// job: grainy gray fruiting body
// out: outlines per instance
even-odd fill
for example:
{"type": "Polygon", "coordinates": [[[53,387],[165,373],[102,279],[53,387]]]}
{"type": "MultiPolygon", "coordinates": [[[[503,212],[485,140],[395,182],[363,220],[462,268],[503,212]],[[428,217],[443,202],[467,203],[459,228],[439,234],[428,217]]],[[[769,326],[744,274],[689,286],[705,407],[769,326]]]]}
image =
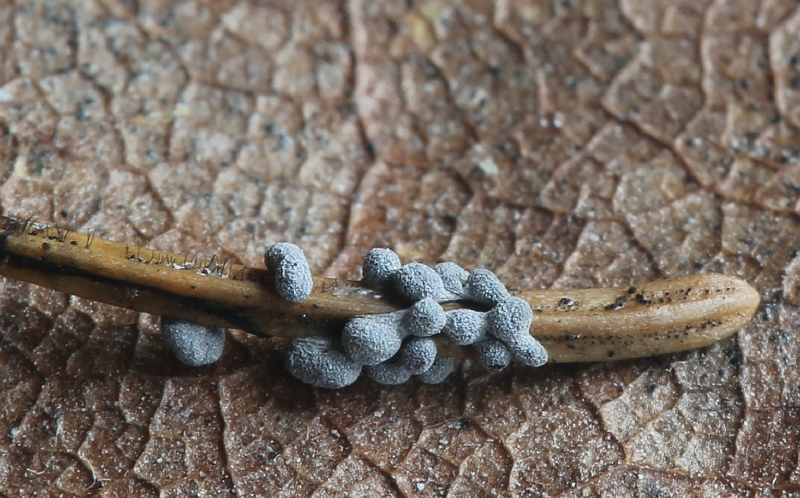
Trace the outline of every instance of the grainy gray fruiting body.
{"type": "Polygon", "coordinates": [[[529,303],[520,298],[511,297],[493,307],[487,314],[487,329],[490,334],[507,343],[514,338],[523,335],[530,336],[529,330],[533,319],[533,313],[529,303]]]}
{"type": "Polygon", "coordinates": [[[511,354],[507,346],[502,341],[489,337],[473,344],[480,363],[489,370],[497,371],[501,370],[509,365],[511,360],[511,354]]]}
{"type": "Polygon", "coordinates": [[[265,264],[270,271],[274,271],[281,260],[288,255],[295,254],[299,247],[291,243],[281,242],[283,243],[278,243],[268,246],[265,256],[265,264]]]}
{"type": "Polygon", "coordinates": [[[162,322],[162,339],[181,363],[192,366],[199,366],[214,363],[219,359],[224,349],[225,337],[225,331],[219,327],[213,327],[176,319],[164,318],[162,322]]]}
{"type": "Polygon", "coordinates": [[[352,319],[346,324],[342,334],[342,343],[344,350],[351,359],[363,365],[374,365],[386,361],[398,352],[407,333],[401,326],[404,311],[377,315],[359,316],[352,319]]]}
{"type": "Polygon", "coordinates": [[[410,378],[411,373],[401,362],[396,359],[391,360],[372,366],[365,367],[368,376],[377,383],[385,385],[396,385],[406,382],[410,378]]]}
{"type": "Polygon", "coordinates": [[[400,359],[402,364],[413,374],[419,374],[428,370],[433,364],[437,355],[437,349],[435,341],[428,337],[410,337],[404,343],[400,351],[400,359]]]}
{"type": "Polygon", "coordinates": [[[446,323],[446,315],[440,304],[435,300],[431,298],[425,298],[414,303],[411,308],[407,310],[404,319],[403,326],[409,334],[420,337],[427,337],[439,334],[446,323]]]}
{"type": "Polygon", "coordinates": [[[313,386],[331,389],[342,388],[355,382],[361,372],[361,365],[353,361],[339,349],[333,339],[322,337],[294,338],[285,358],[285,366],[292,375],[303,382],[313,386]]]}
{"type": "Polygon", "coordinates": [[[374,290],[386,290],[391,284],[392,276],[401,266],[401,262],[398,256],[394,251],[384,248],[376,248],[369,251],[364,260],[362,268],[362,279],[365,285],[374,290]]]}
{"type": "Polygon", "coordinates": [[[278,243],[270,247],[265,256],[265,261],[268,268],[273,275],[277,292],[283,298],[291,302],[300,302],[308,298],[314,286],[313,278],[306,258],[302,250],[296,245],[289,243],[278,243]]]}
{"type": "Polygon", "coordinates": [[[396,291],[402,296],[409,301],[415,302],[425,298],[430,298],[437,299],[444,294],[444,287],[440,276],[431,268],[425,265],[418,263],[411,263],[403,266],[393,274],[393,281],[396,291]]]}
{"type": "Polygon", "coordinates": [[[464,287],[464,292],[476,303],[488,306],[494,306],[510,297],[505,285],[501,282],[493,272],[485,269],[476,269],[470,274],[464,287]]]}
{"type": "Polygon", "coordinates": [[[486,313],[484,313],[469,309],[458,309],[446,312],[447,322],[441,331],[446,335],[456,344],[460,346],[470,345],[483,338],[486,332],[486,313]]]}
{"type": "Polygon", "coordinates": [[[433,270],[441,277],[445,291],[450,294],[440,297],[440,300],[457,300],[463,298],[464,290],[464,285],[469,277],[469,273],[458,265],[451,262],[445,262],[437,264],[433,270]]]}
{"type": "Polygon", "coordinates": [[[544,347],[534,338],[530,334],[526,334],[513,338],[505,343],[517,359],[527,366],[536,367],[543,366],[548,360],[548,354],[544,347]]]}
{"type": "Polygon", "coordinates": [[[415,377],[424,383],[433,384],[438,384],[444,381],[450,373],[454,371],[456,363],[454,359],[449,357],[443,357],[439,356],[430,368],[424,373],[416,375],[415,377]]]}

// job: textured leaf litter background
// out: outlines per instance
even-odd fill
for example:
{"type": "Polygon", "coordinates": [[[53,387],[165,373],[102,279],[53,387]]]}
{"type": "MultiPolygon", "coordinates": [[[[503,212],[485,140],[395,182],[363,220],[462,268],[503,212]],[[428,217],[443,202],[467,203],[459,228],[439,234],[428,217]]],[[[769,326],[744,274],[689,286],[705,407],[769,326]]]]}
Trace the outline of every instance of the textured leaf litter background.
{"type": "Polygon", "coordinates": [[[360,259],[371,246],[393,246],[406,261],[454,260],[467,267],[489,267],[513,287],[606,286],[711,270],[741,276],[759,288],[764,302],[753,322],[736,337],[701,351],[617,363],[513,369],[495,377],[466,367],[441,386],[376,387],[365,380],[338,392],[309,389],[287,376],[273,344],[233,331],[220,364],[195,370],[176,365],[160,345],[158,319],[2,279],[0,297],[0,491],[7,496],[45,494],[124,496],[244,495],[579,496],[797,496],[800,492],[800,350],[800,11],[793,0],[706,1],[432,2],[52,1],[0,0],[0,207],[4,213],[98,231],[101,236],[171,251],[215,253],[257,266],[265,244],[287,239],[303,246],[316,273],[358,278],[360,259]]]}

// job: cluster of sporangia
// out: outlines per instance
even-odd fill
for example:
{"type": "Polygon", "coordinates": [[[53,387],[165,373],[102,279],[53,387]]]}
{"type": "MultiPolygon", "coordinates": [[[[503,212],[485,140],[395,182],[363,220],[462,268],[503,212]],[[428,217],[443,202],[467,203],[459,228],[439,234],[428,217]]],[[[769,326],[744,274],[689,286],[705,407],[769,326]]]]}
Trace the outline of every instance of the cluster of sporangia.
{"type": "MultiPolygon", "coordinates": [[[[528,333],[533,316],[530,305],[524,300],[510,296],[506,288],[491,271],[480,269],[469,273],[454,263],[440,263],[433,268],[417,263],[401,265],[399,257],[390,249],[372,249],[366,257],[363,266],[363,283],[368,287],[412,304],[409,308],[388,314],[357,316],[347,323],[340,338],[300,338],[293,341],[286,358],[287,369],[299,380],[318,387],[339,388],[355,382],[363,368],[371,379],[381,384],[398,384],[407,381],[412,375],[425,383],[441,383],[453,370],[456,362],[453,358],[437,356],[437,348],[433,336],[443,333],[457,345],[474,347],[480,362],[489,369],[498,370],[508,366],[513,353],[522,363],[532,366],[540,366],[547,362],[547,351],[528,333]],[[454,301],[473,303],[490,309],[486,313],[465,308],[444,312],[440,303],[454,301]]],[[[298,264],[293,263],[289,269],[283,259],[270,257],[275,246],[268,251],[267,264],[276,276],[276,287],[281,295],[292,300],[298,297],[297,293],[282,288],[287,279],[278,279],[283,274],[293,273],[298,264]]],[[[288,244],[279,244],[281,253],[296,262],[303,253],[299,248],[287,250],[288,244]]]]}
{"type": "MultiPolygon", "coordinates": [[[[547,362],[547,352],[529,333],[533,315],[530,305],[522,299],[510,296],[506,288],[491,271],[480,269],[470,273],[451,262],[441,263],[432,268],[419,263],[401,264],[398,255],[388,249],[372,249],[366,257],[363,266],[363,282],[368,287],[411,304],[409,308],[386,314],[358,316],[347,322],[340,338],[314,337],[294,339],[287,353],[285,364],[290,373],[300,380],[316,387],[339,388],[352,384],[364,369],[371,379],[382,384],[400,384],[413,376],[426,383],[441,383],[455,368],[454,358],[438,356],[434,336],[441,333],[460,346],[473,346],[480,362],[489,370],[500,370],[508,365],[513,355],[524,364],[537,367],[547,362]],[[468,309],[445,311],[439,303],[456,301],[471,303],[490,310],[485,312],[468,309]]],[[[176,320],[165,319],[163,323],[164,340],[183,363],[196,366],[212,363],[220,357],[224,344],[223,329],[176,320]]],[[[266,264],[273,275],[277,293],[290,302],[300,302],[308,298],[313,288],[313,279],[306,259],[301,249],[294,244],[280,243],[270,247],[265,256],[266,264]]]]}

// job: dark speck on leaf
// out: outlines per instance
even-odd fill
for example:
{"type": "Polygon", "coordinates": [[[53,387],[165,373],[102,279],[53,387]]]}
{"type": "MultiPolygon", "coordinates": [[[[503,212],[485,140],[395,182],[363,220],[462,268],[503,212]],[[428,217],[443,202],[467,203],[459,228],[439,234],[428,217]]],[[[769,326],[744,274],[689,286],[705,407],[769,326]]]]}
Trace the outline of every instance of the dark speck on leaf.
{"type": "Polygon", "coordinates": [[[645,498],[663,498],[664,496],[663,492],[657,485],[653,483],[649,483],[643,487],[642,492],[642,496],[645,498]]]}
{"type": "Polygon", "coordinates": [[[280,134],[279,135],[279,146],[280,150],[288,150],[291,146],[293,142],[293,141],[292,137],[287,134],[283,133],[282,133],[280,134]]]}

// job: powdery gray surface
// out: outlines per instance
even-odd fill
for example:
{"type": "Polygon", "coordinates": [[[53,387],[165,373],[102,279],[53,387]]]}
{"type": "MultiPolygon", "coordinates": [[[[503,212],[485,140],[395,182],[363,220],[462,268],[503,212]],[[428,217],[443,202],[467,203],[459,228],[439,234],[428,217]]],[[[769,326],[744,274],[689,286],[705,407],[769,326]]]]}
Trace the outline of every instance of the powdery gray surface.
{"type": "Polygon", "coordinates": [[[510,364],[511,358],[511,353],[506,345],[500,340],[489,337],[473,344],[475,350],[479,361],[481,365],[490,370],[501,370],[505,368],[510,364]]]}
{"type": "Polygon", "coordinates": [[[426,337],[411,337],[406,340],[401,348],[400,357],[403,365],[413,374],[418,374],[427,371],[433,364],[437,356],[437,346],[433,339],[426,337]]]}
{"type": "Polygon", "coordinates": [[[505,286],[492,271],[484,269],[475,269],[470,274],[464,286],[464,290],[471,300],[479,304],[491,307],[509,298],[509,294],[505,286]]]}
{"type": "Polygon", "coordinates": [[[404,299],[410,302],[416,302],[428,298],[437,299],[444,294],[444,286],[441,278],[432,268],[420,263],[410,263],[403,266],[392,275],[393,287],[398,294],[404,299]]]}
{"type": "Polygon", "coordinates": [[[390,314],[362,316],[353,318],[346,324],[342,333],[342,344],[344,352],[355,361],[363,365],[374,365],[386,361],[397,353],[401,347],[402,341],[407,335],[400,326],[402,322],[402,311],[390,314]]]}
{"type": "Polygon", "coordinates": [[[765,304],[738,337],[702,351],[620,363],[529,369],[516,366],[495,376],[460,369],[441,385],[410,384],[379,389],[364,379],[340,392],[312,389],[289,377],[272,345],[234,332],[211,374],[182,366],[162,350],[155,319],[0,279],[3,415],[0,419],[0,492],[5,495],[62,494],[120,496],[261,494],[414,496],[423,494],[603,496],[625,489],[642,496],[751,496],[799,493],[800,399],[800,290],[798,162],[800,93],[796,91],[799,18],[796,2],[492,2],[415,4],[362,2],[89,2],[0,2],[0,206],[4,212],[86,229],[116,240],[261,265],[265,243],[282,239],[302,246],[314,273],[351,278],[371,247],[394,247],[405,261],[455,261],[466,268],[491,268],[510,287],[535,288],[625,285],[659,277],[713,270],[742,276],[759,288],[765,304]]]}
{"type": "Polygon", "coordinates": [[[484,337],[486,333],[486,323],[487,313],[469,309],[456,309],[446,313],[447,317],[447,322],[442,332],[456,344],[462,346],[471,344],[484,337]]]}
{"type": "Polygon", "coordinates": [[[360,374],[362,369],[360,364],[353,361],[341,351],[338,345],[331,338],[315,337],[297,339],[293,341],[286,354],[285,365],[287,369],[294,377],[311,386],[332,389],[339,389],[349,385],[356,381],[360,374]]]}
{"type": "Polygon", "coordinates": [[[268,248],[265,255],[265,261],[268,268],[273,275],[276,290],[282,298],[294,303],[302,302],[309,297],[314,285],[312,275],[306,258],[301,248],[294,244],[288,243],[277,243],[268,248]]]}
{"type": "Polygon", "coordinates": [[[162,338],[166,347],[170,349],[178,360],[185,365],[196,366],[208,365],[217,361],[222,355],[225,342],[225,330],[219,327],[211,327],[180,320],[162,319],[162,338]]]}
{"type": "Polygon", "coordinates": [[[461,298],[464,290],[464,285],[469,277],[469,273],[457,264],[449,261],[436,264],[434,269],[440,276],[443,282],[444,287],[446,291],[452,293],[454,298],[461,298]]]}
{"type": "Polygon", "coordinates": [[[456,364],[455,360],[453,358],[438,356],[430,368],[423,373],[415,375],[415,378],[422,382],[429,384],[441,384],[454,371],[456,364]]]}
{"type": "Polygon", "coordinates": [[[501,340],[507,342],[524,335],[528,335],[534,316],[533,312],[529,303],[523,299],[512,297],[496,305],[485,314],[486,326],[487,332],[501,340]]]}
{"type": "Polygon", "coordinates": [[[425,298],[416,302],[408,309],[404,315],[402,326],[409,334],[420,337],[429,337],[440,333],[447,320],[445,312],[439,303],[432,298],[425,298]]]}
{"type": "Polygon", "coordinates": [[[531,336],[526,334],[513,337],[509,340],[504,342],[515,358],[524,364],[531,367],[542,367],[548,360],[548,354],[544,347],[535,339],[531,336]]]}
{"type": "Polygon", "coordinates": [[[386,385],[397,385],[407,382],[411,376],[411,371],[400,361],[390,360],[379,364],[365,367],[366,372],[368,377],[379,384],[386,385]]]}
{"type": "Polygon", "coordinates": [[[384,248],[373,248],[367,254],[364,259],[362,266],[362,279],[365,285],[376,290],[385,290],[391,287],[392,277],[397,270],[401,267],[401,262],[398,255],[390,249],[384,248]]]}

